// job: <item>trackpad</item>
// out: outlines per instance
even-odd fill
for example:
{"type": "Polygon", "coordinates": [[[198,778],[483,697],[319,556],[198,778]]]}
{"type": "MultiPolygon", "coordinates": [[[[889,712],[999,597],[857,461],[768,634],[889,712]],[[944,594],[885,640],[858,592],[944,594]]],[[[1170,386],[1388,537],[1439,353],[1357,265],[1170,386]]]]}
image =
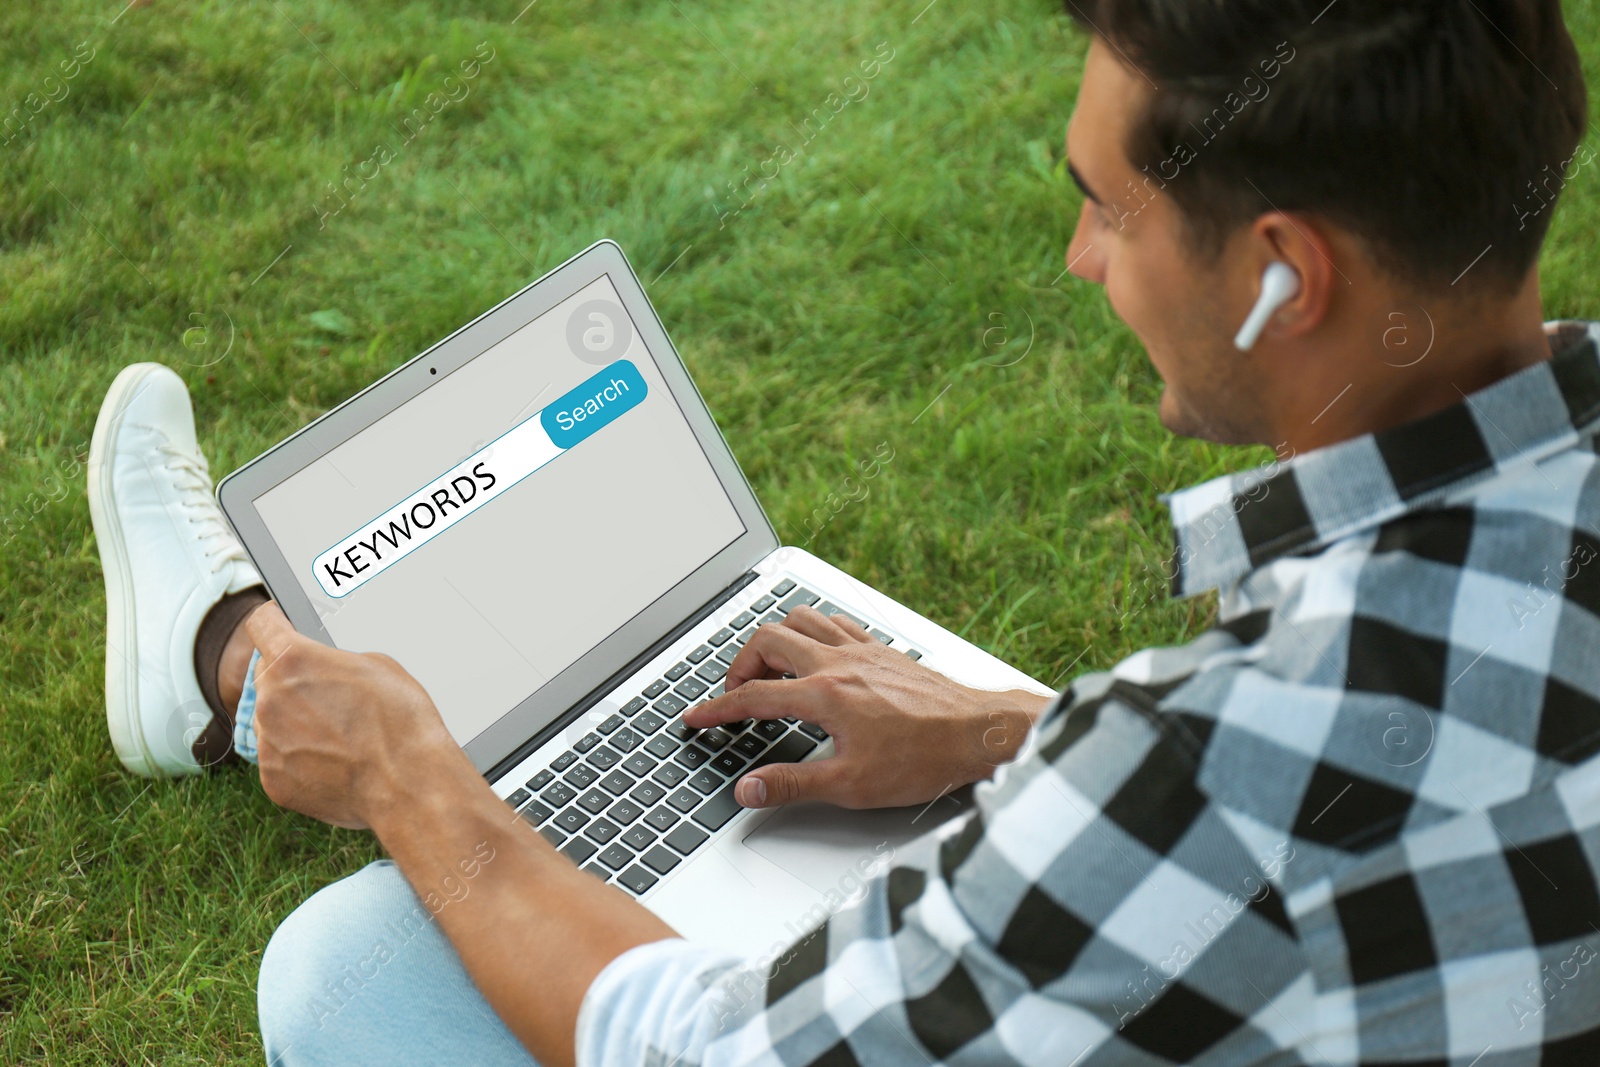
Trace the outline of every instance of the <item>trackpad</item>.
{"type": "Polygon", "coordinates": [[[926,806],[855,811],[817,803],[790,805],[775,813],[743,838],[743,844],[822,894],[838,888],[840,872],[852,867],[865,871],[889,860],[906,843],[936,828],[942,822],[968,809],[966,802],[948,795],[926,806]]]}

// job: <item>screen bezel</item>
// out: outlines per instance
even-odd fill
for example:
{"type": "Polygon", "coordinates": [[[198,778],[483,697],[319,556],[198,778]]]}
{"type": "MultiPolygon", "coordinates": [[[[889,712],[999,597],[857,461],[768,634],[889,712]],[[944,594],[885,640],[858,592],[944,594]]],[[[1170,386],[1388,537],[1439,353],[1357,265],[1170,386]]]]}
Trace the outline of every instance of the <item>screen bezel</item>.
{"type": "Polygon", "coordinates": [[[272,594],[297,630],[325,644],[334,644],[254,505],[256,499],[601,277],[608,276],[746,531],[735,540],[463,746],[479,771],[488,771],[535,735],[560,722],[583,698],[777,548],[778,537],[620,247],[609,239],[597,242],[222,479],[217,489],[218,502],[272,594]]]}

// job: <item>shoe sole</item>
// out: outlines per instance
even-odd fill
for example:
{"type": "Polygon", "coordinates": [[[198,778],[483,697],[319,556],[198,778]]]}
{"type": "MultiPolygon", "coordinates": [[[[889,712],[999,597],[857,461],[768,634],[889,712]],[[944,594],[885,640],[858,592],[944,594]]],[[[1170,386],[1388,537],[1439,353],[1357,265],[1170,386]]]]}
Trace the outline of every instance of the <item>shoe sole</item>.
{"type": "Polygon", "coordinates": [[[125,368],[112,383],[98,415],[91,442],[87,481],[89,505],[105,578],[107,603],[106,692],[107,726],[116,755],[128,770],[145,777],[166,777],[176,772],[160,766],[147,745],[139,717],[137,628],[133,601],[131,567],[108,472],[101,473],[130,402],[140,386],[155,368],[149,365],[136,365],[125,368]]]}

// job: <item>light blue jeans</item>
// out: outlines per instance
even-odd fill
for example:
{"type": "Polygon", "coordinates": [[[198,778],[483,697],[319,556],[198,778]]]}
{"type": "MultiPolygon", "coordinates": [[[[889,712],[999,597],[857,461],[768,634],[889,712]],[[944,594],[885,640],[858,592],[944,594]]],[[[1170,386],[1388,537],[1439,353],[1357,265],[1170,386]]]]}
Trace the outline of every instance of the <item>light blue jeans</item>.
{"type": "MultiPolygon", "coordinates": [[[[436,920],[390,861],[380,861],[313,894],[276,929],[263,955],[258,984],[258,1011],[267,1060],[272,1067],[377,1064],[389,1066],[470,1064],[480,1067],[538,1067],[474,986],[436,920]]],[[[236,717],[235,748],[244,759],[256,761],[253,722],[257,655],[253,657],[236,717]]]]}

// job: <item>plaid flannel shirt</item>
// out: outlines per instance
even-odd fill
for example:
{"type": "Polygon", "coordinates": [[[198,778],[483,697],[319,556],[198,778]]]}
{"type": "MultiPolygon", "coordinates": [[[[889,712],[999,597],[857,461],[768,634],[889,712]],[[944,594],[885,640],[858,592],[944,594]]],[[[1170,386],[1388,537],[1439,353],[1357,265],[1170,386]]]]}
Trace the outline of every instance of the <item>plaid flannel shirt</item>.
{"type": "Polygon", "coordinates": [[[580,1064],[740,1065],[1162,1065],[1410,1064],[1485,1067],[1600,1064],[1600,465],[1600,323],[1551,325],[1552,360],[1512,375],[1423,420],[1190,488],[1169,498],[1178,546],[1171,580],[1178,596],[1221,590],[1219,623],[1186,647],[1149,649],[1075,683],[1052,704],[1025,756],[975,792],[975,811],[904,851],[865,894],[765,969],[674,940],[640,948],[614,962],[592,987],[579,1023],[580,1064]]]}

